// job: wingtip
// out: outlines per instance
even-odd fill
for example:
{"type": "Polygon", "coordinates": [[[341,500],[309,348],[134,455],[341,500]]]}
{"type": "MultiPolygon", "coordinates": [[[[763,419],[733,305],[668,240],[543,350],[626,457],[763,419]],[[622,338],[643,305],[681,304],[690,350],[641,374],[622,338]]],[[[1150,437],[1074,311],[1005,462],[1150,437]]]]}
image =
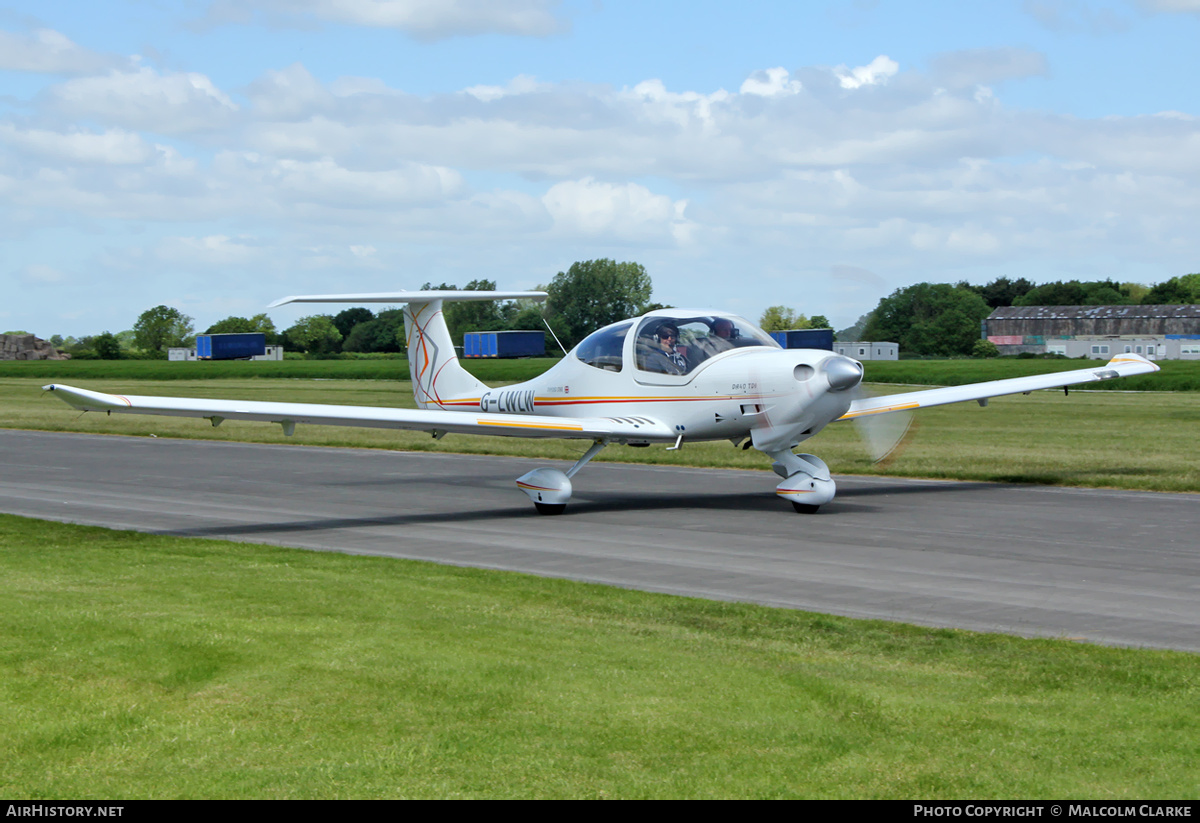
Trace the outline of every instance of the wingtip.
{"type": "Polygon", "coordinates": [[[1123,364],[1135,363],[1141,366],[1146,374],[1161,371],[1161,367],[1139,354],[1128,352],[1115,354],[1108,363],[1109,367],[1114,367],[1123,364]]]}

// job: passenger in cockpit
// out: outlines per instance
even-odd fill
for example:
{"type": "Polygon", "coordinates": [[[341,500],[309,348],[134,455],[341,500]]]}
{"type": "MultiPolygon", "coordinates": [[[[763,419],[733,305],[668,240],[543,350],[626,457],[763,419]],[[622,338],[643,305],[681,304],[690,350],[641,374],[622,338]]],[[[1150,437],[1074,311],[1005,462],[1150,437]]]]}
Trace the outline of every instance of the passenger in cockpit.
{"type": "Polygon", "coordinates": [[[701,360],[705,360],[730,349],[736,346],[737,331],[732,321],[726,318],[716,318],[710,325],[709,334],[694,340],[692,346],[697,352],[701,360]]]}

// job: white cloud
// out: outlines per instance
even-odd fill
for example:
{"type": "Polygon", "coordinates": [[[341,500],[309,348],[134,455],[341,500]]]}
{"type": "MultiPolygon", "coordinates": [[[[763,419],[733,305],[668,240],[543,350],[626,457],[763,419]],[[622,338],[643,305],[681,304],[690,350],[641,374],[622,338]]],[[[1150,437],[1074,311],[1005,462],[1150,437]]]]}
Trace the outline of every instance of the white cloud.
{"type": "Polygon", "coordinates": [[[1138,5],[1148,11],[1155,12],[1174,13],[1178,12],[1187,13],[1200,13],[1200,0],[1138,0],[1138,5]]]}
{"type": "Polygon", "coordinates": [[[480,85],[469,87],[463,91],[481,101],[488,102],[508,96],[534,93],[549,88],[548,84],[540,84],[534,77],[526,75],[519,75],[504,86],[486,85],[480,85]]]}
{"type": "Polygon", "coordinates": [[[119,129],[109,130],[103,132],[73,131],[61,133],[43,129],[20,129],[10,123],[0,123],[0,143],[15,151],[25,155],[68,164],[134,165],[149,161],[155,150],[137,134],[119,129]]]}
{"type": "Polygon", "coordinates": [[[740,89],[740,93],[766,97],[795,94],[801,91],[803,85],[798,81],[789,79],[789,72],[781,66],[756,72],[744,81],[740,89]]]}
{"type": "Polygon", "coordinates": [[[56,74],[80,74],[111,69],[127,65],[130,61],[126,58],[101,54],[82,48],[59,32],[48,29],[39,29],[29,34],[23,35],[0,30],[0,69],[56,74]]]}
{"type": "Polygon", "coordinates": [[[321,83],[300,63],[295,63],[281,70],[268,70],[264,76],[252,82],[245,92],[258,117],[265,120],[290,120],[330,112],[336,105],[336,99],[333,93],[321,83]]]}
{"type": "Polygon", "coordinates": [[[673,201],[666,196],[653,194],[643,186],[631,183],[617,185],[599,182],[590,177],[574,181],[566,181],[553,185],[541,199],[554,220],[556,229],[569,234],[604,236],[610,240],[640,242],[669,239],[673,242],[688,242],[692,228],[684,215],[687,201],[673,201]]]}
{"type": "Polygon", "coordinates": [[[244,266],[259,260],[263,255],[262,250],[247,238],[234,238],[224,235],[212,235],[200,237],[169,237],[160,242],[155,251],[156,256],[159,260],[173,265],[194,268],[244,266]]]}
{"type": "MultiPolygon", "coordinates": [[[[1023,4],[1024,11],[1046,29],[1056,32],[1084,32],[1095,35],[1109,35],[1128,30],[1131,25],[1130,20],[1109,7],[1096,7],[1081,0],[1026,0],[1023,4]]],[[[1171,2],[1171,0],[1158,0],[1158,2],[1171,2]]]]}
{"type": "Polygon", "coordinates": [[[834,70],[839,79],[841,87],[845,89],[856,89],[866,85],[875,85],[886,82],[889,78],[896,74],[899,68],[898,64],[885,55],[879,55],[867,65],[849,69],[844,66],[840,66],[834,70]]]}
{"type": "Polygon", "coordinates": [[[213,130],[225,125],[238,106],[202,73],[162,73],[143,67],[133,71],[114,71],[105,75],[72,79],[50,89],[49,94],[56,108],[74,117],[91,118],[133,129],[142,129],[167,134],[182,134],[195,131],[213,130]]]}
{"type": "Polygon", "coordinates": [[[224,154],[217,165],[218,170],[233,179],[243,180],[243,185],[252,185],[274,202],[276,207],[286,210],[296,204],[310,204],[343,209],[366,209],[411,207],[434,205],[464,194],[464,185],[461,175],[448,168],[408,162],[383,171],[360,171],[347,168],[328,158],[313,161],[275,160],[250,154],[224,154]]]}
{"type": "Polygon", "coordinates": [[[209,10],[209,20],[215,22],[247,22],[249,13],[256,10],[277,14],[303,15],[330,22],[360,26],[399,29],[420,40],[434,41],[459,36],[470,36],[490,33],[540,37],[562,32],[568,27],[566,21],[555,14],[556,0],[430,0],[236,0],[221,0],[209,10]]]}
{"type": "Polygon", "coordinates": [[[1012,79],[1047,75],[1049,70],[1045,55],[1028,49],[1010,47],[966,50],[940,54],[933,58],[932,63],[935,83],[953,89],[964,89],[979,85],[989,85],[1012,79]]]}
{"type": "Polygon", "coordinates": [[[52,284],[62,282],[66,279],[66,275],[60,270],[44,264],[32,264],[16,272],[17,279],[25,281],[42,284],[52,284]]]}

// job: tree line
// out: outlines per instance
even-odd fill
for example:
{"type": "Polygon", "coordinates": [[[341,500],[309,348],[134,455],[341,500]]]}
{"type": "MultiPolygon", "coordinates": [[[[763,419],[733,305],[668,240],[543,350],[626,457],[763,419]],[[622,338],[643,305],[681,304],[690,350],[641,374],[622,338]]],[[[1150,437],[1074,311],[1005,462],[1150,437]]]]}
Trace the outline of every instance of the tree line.
{"type": "MultiPolygon", "coordinates": [[[[1200,273],[1178,276],[1152,286],[1111,281],[1058,281],[1037,285],[1024,278],[1001,277],[983,285],[922,282],[894,291],[854,325],[836,332],[841,340],[886,340],[898,343],[903,352],[931,356],[995,356],[995,347],[980,339],[980,323],[997,306],[1061,305],[1182,304],[1200,303],[1200,273]]],[[[643,265],[600,259],[576,262],[539,288],[549,295],[544,305],[536,301],[487,301],[446,303],[443,311],[455,343],[461,346],[464,334],[475,331],[549,329],[568,351],[587,334],[608,324],[666,306],[651,302],[653,284],[643,265]]],[[[353,306],[335,314],[309,315],[280,332],[265,313],[248,318],[231,316],[209,326],[205,334],[261,332],[269,345],[282,345],[286,350],[319,357],[350,353],[403,353],[406,347],[402,308],[390,307],[377,312],[353,306]]],[[[81,339],[53,337],[49,341],[79,357],[139,357],[166,358],[168,348],[194,346],[194,319],[169,306],[157,306],[142,313],[132,329],[115,334],[108,332],[81,339]]],[[[766,308],[758,323],[766,331],[830,327],[824,315],[807,316],[782,304],[766,308]]],[[[496,290],[495,280],[479,279],[465,283],[462,290],[496,290]]],[[[426,282],[421,289],[457,289],[456,284],[426,282]]]]}
{"type": "Polygon", "coordinates": [[[980,338],[981,322],[996,308],[1010,306],[1089,305],[1147,305],[1200,303],[1200,274],[1188,274],[1151,286],[1134,283],[1118,283],[1111,280],[1085,281],[1055,281],[1038,285],[1024,278],[1013,280],[1003,276],[984,285],[931,283],[925,282],[899,289],[882,299],[872,312],[860,319],[859,323],[838,335],[853,334],[858,339],[897,342],[902,352],[928,356],[995,356],[998,352],[994,344],[980,338]]]}

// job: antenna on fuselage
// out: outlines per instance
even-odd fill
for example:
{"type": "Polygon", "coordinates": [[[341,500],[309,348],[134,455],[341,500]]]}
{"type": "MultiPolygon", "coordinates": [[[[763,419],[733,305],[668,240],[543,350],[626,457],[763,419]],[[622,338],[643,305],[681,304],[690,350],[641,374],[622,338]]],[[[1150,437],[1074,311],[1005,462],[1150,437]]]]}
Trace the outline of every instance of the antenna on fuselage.
{"type": "Polygon", "coordinates": [[[542,317],[544,324],[562,351],[564,356],[566,356],[568,352],[559,340],[543,314],[542,317]]]}

